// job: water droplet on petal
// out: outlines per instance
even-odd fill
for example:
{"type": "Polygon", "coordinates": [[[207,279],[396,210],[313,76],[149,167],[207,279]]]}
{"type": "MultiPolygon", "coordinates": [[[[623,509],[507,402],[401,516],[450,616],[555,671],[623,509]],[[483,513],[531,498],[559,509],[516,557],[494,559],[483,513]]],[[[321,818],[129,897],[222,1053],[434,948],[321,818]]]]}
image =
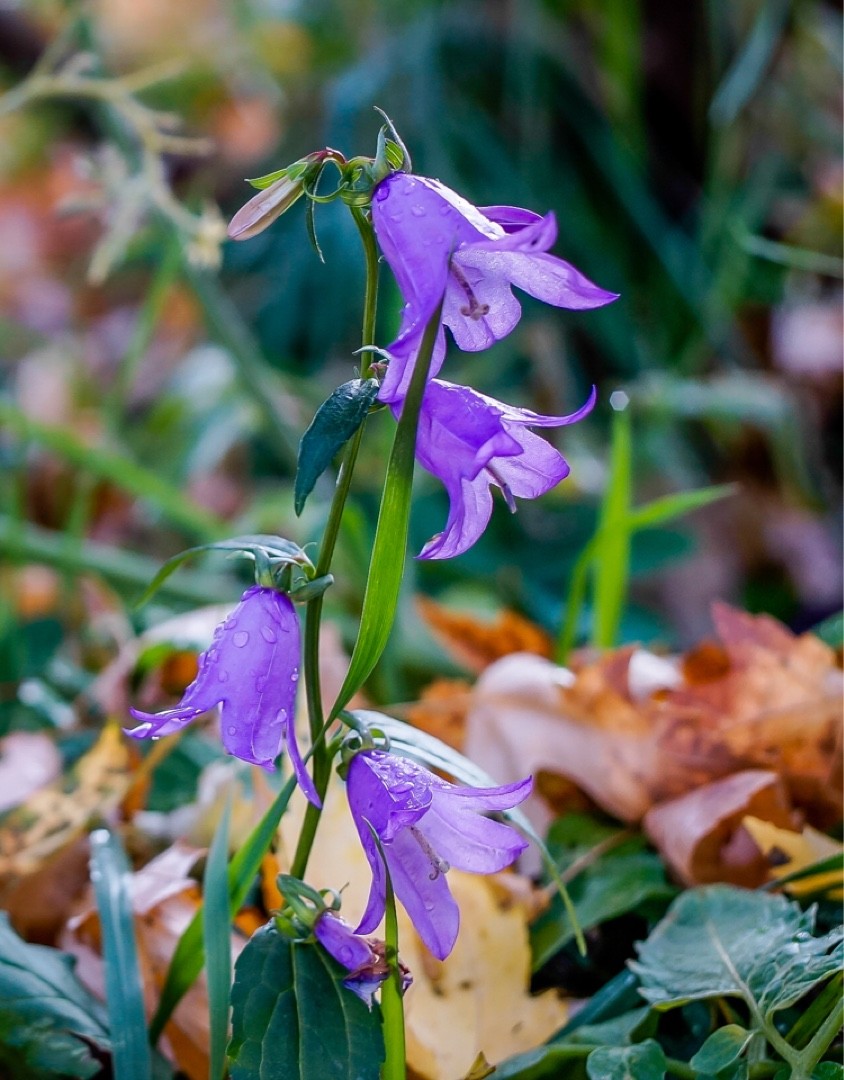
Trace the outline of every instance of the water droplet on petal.
{"type": "Polygon", "coordinates": [[[299,669],[294,669],[291,674],[290,678],[292,682],[297,682],[299,678],[299,669]]]}
{"type": "Polygon", "coordinates": [[[280,709],[277,715],[277,719],[282,722],[286,721],[288,714],[286,709],[280,709]]]}
{"type": "Polygon", "coordinates": [[[383,201],[387,199],[389,195],[389,188],[385,185],[380,185],[376,188],[375,195],[377,201],[383,201]]]}
{"type": "Polygon", "coordinates": [[[228,681],[229,677],[229,673],[223,669],[218,670],[218,682],[224,683],[228,681]]]}
{"type": "Polygon", "coordinates": [[[449,204],[444,203],[440,205],[439,211],[440,209],[440,214],[444,216],[448,216],[451,212],[451,208],[449,204]]]}
{"type": "Polygon", "coordinates": [[[398,223],[402,221],[404,216],[402,212],[394,212],[389,215],[391,222],[398,223]]]}
{"type": "Polygon", "coordinates": [[[426,210],[424,206],[420,204],[414,204],[411,209],[411,213],[418,218],[424,217],[426,214],[426,210]]]}
{"type": "Polygon", "coordinates": [[[277,636],[274,630],[271,626],[265,625],[260,628],[261,635],[265,641],[271,644],[277,642],[277,636]]]}
{"type": "Polygon", "coordinates": [[[239,631],[233,635],[232,640],[235,647],[242,648],[248,644],[249,638],[249,633],[246,631],[239,631]]]}
{"type": "Polygon", "coordinates": [[[430,899],[424,900],[424,907],[426,911],[433,911],[436,905],[434,901],[430,899]]]}
{"type": "Polygon", "coordinates": [[[233,736],[237,733],[237,729],[235,725],[230,725],[227,729],[228,735],[233,736]]]}

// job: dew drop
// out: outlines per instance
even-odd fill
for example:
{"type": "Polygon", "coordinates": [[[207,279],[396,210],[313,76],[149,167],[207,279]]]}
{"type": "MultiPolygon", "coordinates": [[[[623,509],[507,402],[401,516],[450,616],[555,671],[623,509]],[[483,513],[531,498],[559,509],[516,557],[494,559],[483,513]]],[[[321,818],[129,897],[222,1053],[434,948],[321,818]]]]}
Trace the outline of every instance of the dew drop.
{"type": "Polygon", "coordinates": [[[232,725],[231,725],[227,728],[227,732],[230,736],[234,736],[236,734],[237,730],[236,726],[232,725]]]}
{"type": "Polygon", "coordinates": [[[249,638],[249,633],[246,631],[239,631],[233,635],[232,641],[235,647],[242,648],[248,644],[249,638]]]}
{"type": "Polygon", "coordinates": [[[436,905],[434,901],[430,899],[424,900],[424,907],[426,911],[433,911],[436,905]]]}
{"type": "Polygon", "coordinates": [[[381,185],[376,188],[375,195],[377,201],[383,201],[388,198],[389,192],[389,188],[385,185],[381,185]]]}
{"type": "Polygon", "coordinates": [[[447,216],[451,213],[451,209],[450,204],[444,203],[440,205],[439,211],[442,216],[447,216]]]}
{"type": "Polygon", "coordinates": [[[229,673],[225,670],[222,669],[218,671],[218,681],[222,683],[228,682],[229,677],[229,673]]]}
{"type": "Polygon", "coordinates": [[[286,721],[288,715],[287,710],[282,708],[279,711],[277,715],[277,720],[282,722],[286,721]]]}
{"type": "Polygon", "coordinates": [[[401,212],[396,212],[389,215],[391,222],[398,223],[402,221],[404,216],[401,212]]]}
{"type": "Polygon", "coordinates": [[[426,210],[424,206],[420,204],[414,204],[411,209],[411,213],[418,218],[424,217],[426,214],[426,210]]]}
{"type": "Polygon", "coordinates": [[[297,682],[299,678],[299,673],[298,669],[294,669],[291,674],[290,678],[292,682],[297,682]]]}
{"type": "Polygon", "coordinates": [[[261,635],[265,641],[271,644],[277,642],[277,636],[273,628],[267,625],[263,625],[260,630],[261,635]]]}

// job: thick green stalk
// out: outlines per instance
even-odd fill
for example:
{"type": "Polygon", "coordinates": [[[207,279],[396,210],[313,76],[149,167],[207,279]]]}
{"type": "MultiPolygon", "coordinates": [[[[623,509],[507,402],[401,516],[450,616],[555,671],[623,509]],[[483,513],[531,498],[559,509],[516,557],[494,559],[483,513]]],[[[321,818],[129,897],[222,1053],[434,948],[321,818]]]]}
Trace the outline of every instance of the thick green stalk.
{"type": "MultiPolygon", "coordinates": [[[[319,644],[323,597],[319,596],[308,602],[305,620],[303,651],[304,680],[311,738],[314,745],[313,780],[318,793],[322,799],[327,789],[331,762],[323,743],[318,741],[324,725],[319,668],[319,644]]],[[[364,422],[347,445],[341,465],[315,569],[316,578],[329,573],[365,424],[364,422]]],[[[351,211],[360,233],[365,255],[366,277],[362,331],[362,346],[374,345],[378,279],[378,252],[372,227],[362,210],[353,207],[351,211]]],[[[290,872],[295,877],[303,879],[321,813],[320,809],[309,803],[290,872]]],[[[366,379],[370,366],[369,353],[362,352],[362,377],[366,379]]]]}
{"type": "Polygon", "coordinates": [[[389,975],[381,987],[381,1005],[386,1056],[382,1072],[382,1080],[406,1080],[406,1061],[405,1028],[403,1008],[402,979],[398,956],[398,930],[395,897],[391,881],[388,873],[386,887],[386,905],[385,938],[386,959],[389,967],[389,975]]]}

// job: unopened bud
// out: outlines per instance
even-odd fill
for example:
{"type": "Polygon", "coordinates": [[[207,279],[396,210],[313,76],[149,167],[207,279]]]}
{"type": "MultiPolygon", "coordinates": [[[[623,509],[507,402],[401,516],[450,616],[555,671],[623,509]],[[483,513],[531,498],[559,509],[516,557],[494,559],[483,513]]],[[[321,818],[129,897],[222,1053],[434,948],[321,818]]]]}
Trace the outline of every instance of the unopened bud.
{"type": "Polygon", "coordinates": [[[252,198],[235,214],[228,227],[227,234],[231,240],[246,240],[260,233],[294,204],[303,193],[303,178],[300,174],[295,180],[285,174],[268,187],[260,191],[252,198]]]}

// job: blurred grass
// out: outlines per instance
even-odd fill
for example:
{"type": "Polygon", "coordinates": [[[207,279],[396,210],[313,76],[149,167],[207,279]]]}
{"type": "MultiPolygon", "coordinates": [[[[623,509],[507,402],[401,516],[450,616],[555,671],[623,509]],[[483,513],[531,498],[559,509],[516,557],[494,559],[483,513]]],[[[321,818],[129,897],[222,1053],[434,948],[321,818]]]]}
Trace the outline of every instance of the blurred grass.
{"type": "MultiPolygon", "coordinates": [[[[705,596],[668,613],[666,574],[695,551],[718,563],[731,600],[762,605],[800,625],[829,614],[832,591],[805,585],[800,552],[771,538],[795,516],[826,537],[827,555],[840,551],[840,374],[784,366],[781,321],[792,313],[837,303],[840,280],[840,9],[818,0],[678,6],[667,3],[519,0],[505,8],[486,1],[325,0],[280,8],[254,0],[228,10],[195,0],[183,11],[140,5],[142,24],[116,3],[70,14],[52,2],[2,15],[13,30],[0,42],[0,84],[15,86],[47,43],[66,30],[65,51],[91,50],[98,71],[121,74],[176,56],[183,74],[140,95],[144,103],[184,116],[189,131],[217,139],[217,155],[166,159],[163,172],[180,204],[195,214],[210,197],[231,212],[249,196],[241,177],[267,171],[323,145],[371,154],[381,105],[394,118],[420,172],[436,176],[478,203],[517,203],[556,212],[561,232],[556,251],[623,298],[603,311],[553,312],[523,296],[525,317],[517,332],[483,356],[451,353],[447,375],[508,400],[562,413],[577,404],[594,381],[604,402],[622,384],[631,401],[633,489],[647,502],[716,483],[739,482],[743,494],[719,509],[716,527],[703,512],[679,529],[647,529],[602,562],[596,632],[602,643],[638,636],[682,639],[694,631],[705,596]]],[[[316,404],[353,370],[364,278],[353,223],[341,206],[318,207],[317,224],[326,264],[314,258],[296,210],[249,243],[224,246],[222,272],[195,267],[176,216],[141,219],[104,286],[86,284],[83,271],[96,238],[111,221],[107,204],[93,232],[54,219],[57,146],[81,151],[105,140],[136,167],[132,133],[102,106],[70,101],[7,115],[8,147],[0,157],[0,237],[5,210],[30,222],[32,197],[47,224],[14,263],[0,249],[0,315],[8,350],[0,376],[0,461],[14,484],[3,495],[2,551],[9,566],[34,559],[73,574],[98,570],[128,599],[150,566],[191,542],[233,532],[279,532],[303,543],[318,537],[332,483],[325,479],[300,523],[293,519],[290,491],[296,444],[316,404]],[[61,374],[36,408],[22,388],[43,369],[61,374]],[[36,314],[55,292],[67,313],[36,314]],[[66,405],[49,419],[51,393],[66,405]]],[[[385,655],[380,684],[389,695],[409,695],[426,649],[411,607],[414,588],[456,597],[490,593],[555,630],[597,520],[610,469],[610,413],[605,404],[561,441],[573,475],[556,493],[511,518],[498,508],[481,543],[455,563],[412,565],[402,597],[400,637],[385,655]]],[[[348,631],[358,611],[392,425],[381,415],[369,426],[335,587],[327,601],[348,631]]],[[[415,551],[442,525],[447,505],[436,483],[418,478],[410,540],[415,551]]],[[[220,597],[227,580],[186,573],[170,583],[172,601],[220,597]]],[[[396,329],[399,299],[385,272],[377,338],[386,344],[396,329]]],[[[575,628],[581,641],[594,617],[587,601],[575,628]]],[[[126,193],[125,177],[105,193],[126,193]]]]}

